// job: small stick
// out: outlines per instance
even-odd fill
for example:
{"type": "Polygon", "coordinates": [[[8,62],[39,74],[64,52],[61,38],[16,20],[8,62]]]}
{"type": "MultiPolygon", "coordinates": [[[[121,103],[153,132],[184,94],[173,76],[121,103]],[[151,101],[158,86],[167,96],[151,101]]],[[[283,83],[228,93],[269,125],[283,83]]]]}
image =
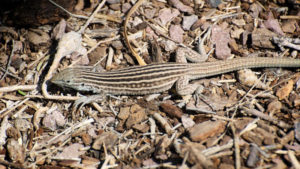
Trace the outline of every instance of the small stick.
{"type": "Polygon", "coordinates": [[[281,18],[279,19],[293,19],[300,20],[300,16],[294,15],[284,15],[279,17],[281,18]]]}
{"type": "Polygon", "coordinates": [[[51,3],[59,8],[65,12],[69,15],[73,17],[84,19],[88,19],[90,18],[85,16],[73,14],[67,10],[65,9],[64,8],[53,1],[51,0],[48,1],[51,2],[51,3]]]}
{"type": "Polygon", "coordinates": [[[9,114],[18,107],[23,104],[29,100],[29,98],[28,98],[24,99],[24,100],[20,102],[16,105],[12,107],[7,111],[3,113],[0,115],[0,119],[1,119],[9,114]]]}
{"type": "Polygon", "coordinates": [[[8,58],[7,65],[6,63],[6,68],[4,72],[4,73],[0,79],[0,82],[3,78],[4,79],[8,72],[8,69],[11,63],[12,56],[13,56],[16,49],[15,48],[14,42],[15,44],[14,40],[12,40],[12,44],[13,46],[10,56],[8,58]]]}
{"type": "Polygon", "coordinates": [[[37,88],[37,85],[15,85],[11,86],[3,87],[0,88],[0,92],[11,92],[19,90],[26,91],[31,91],[37,88]]]}
{"type": "MultiPolygon", "coordinates": [[[[109,38],[104,39],[99,41],[98,43],[97,41],[97,44],[93,46],[93,47],[89,49],[85,55],[87,55],[97,48],[100,44],[109,42],[115,40],[119,39],[120,37],[120,35],[119,35],[109,38]]],[[[81,57],[84,57],[82,56],[79,58],[70,65],[69,67],[73,66],[80,61],[81,57]]]]}
{"type": "MultiPolygon", "coordinates": [[[[9,72],[7,72],[7,76],[8,75],[15,78],[19,80],[21,80],[23,79],[9,72]]],[[[4,72],[7,70],[5,69],[1,67],[0,66],[0,70],[4,72]]]]}
{"type": "Polygon", "coordinates": [[[167,119],[165,119],[158,113],[154,113],[153,116],[161,125],[165,130],[167,133],[167,134],[171,134],[172,132],[172,128],[171,127],[166,120],[167,119]]]}
{"type": "Polygon", "coordinates": [[[86,22],[84,26],[77,32],[81,34],[82,34],[87,27],[93,19],[95,16],[97,12],[98,14],[98,11],[102,8],[106,1],[107,0],[102,0],[102,2],[100,3],[92,14],[86,22]]]}
{"type": "Polygon", "coordinates": [[[236,169],[240,169],[241,167],[240,152],[239,141],[239,137],[236,133],[236,130],[232,122],[231,124],[231,129],[234,137],[233,141],[234,139],[234,143],[235,159],[235,167],[236,169]]]}
{"type": "Polygon", "coordinates": [[[149,119],[150,127],[150,137],[152,141],[154,141],[156,136],[155,135],[155,131],[156,125],[154,119],[150,117],[149,119]]]}
{"type": "Polygon", "coordinates": [[[288,155],[291,161],[291,162],[293,165],[295,169],[300,169],[300,164],[296,157],[295,158],[295,154],[294,151],[288,150],[288,155]]]}
{"type": "Polygon", "coordinates": [[[130,16],[132,15],[143,2],[145,0],[139,0],[130,10],[127,15],[124,23],[124,35],[125,41],[132,54],[134,55],[137,60],[140,66],[141,65],[146,65],[145,61],[140,57],[132,47],[129,41],[127,33],[127,27],[130,16]]]}

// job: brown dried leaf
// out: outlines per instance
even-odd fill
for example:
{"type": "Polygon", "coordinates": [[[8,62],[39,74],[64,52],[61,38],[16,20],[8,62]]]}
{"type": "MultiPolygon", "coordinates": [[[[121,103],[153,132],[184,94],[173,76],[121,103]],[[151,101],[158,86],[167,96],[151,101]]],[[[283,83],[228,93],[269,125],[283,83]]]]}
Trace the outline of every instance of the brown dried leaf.
{"type": "Polygon", "coordinates": [[[251,35],[252,39],[252,46],[262,48],[267,48],[274,49],[275,47],[273,43],[274,42],[271,42],[272,37],[276,36],[277,35],[273,32],[265,28],[259,28],[255,30],[254,30],[251,35]]]}
{"type": "Polygon", "coordinates": [[[85,145],[90,145],[92,142],[92,138],[89,134],[85,133],[81,135],[82,140],[85,145]]]}
{"type": "Polygon", "coordinates": [[[170,22],[176,17],[180,14],[178,10],[176,9],[164,8],[160,10],[158,15],[158,19],[162,22],[160,23],[165,26],[166,24],[170,22]]]}
{"type": "Polygon", "coordinates": [[[225,124],[223,121],[217,120],[219,121],[208,121],[194,125],[193,127],[189,129],[189,133],[191,140],[196,141],[202,141],[208,138],[208,137],[212,137],[217,135],[221,133],[225,130],[225,124]]]}
{"type": "MultiPolygon", "coordinates": [[[[219,93],[212,93],[208,95],[205,95],[204,99],[203,97],[203,101],[201,100],[196,104],[196,108],[207,110],[211,110],[215,111],[222,110],[225,108],[223,107],[228,107],[237,103],[237,100],[235,96],[233,95],[230,96],[232,97],[224,96],[223,94],[219,93]]],[[[188,106],[192,108],[195,107],[189,103],[188,106]]]]}
{"type": "Polygon", "coordinates": [[[186,12],[190,14],[194,13],[194,11],[192,7],[185,5],[179,0],[169,0],[170,4],[172,4],[174,7],[183,12],[186,12]]]}
{"type": "Polygon", "coordinates": [[[31,128],[31,123],[26,120],[27,119],[21,119],[19,118],[15,120],[15,128],[16,126],[17,130],[22,131],[26,131],[31,128]]]}
{"type": "Polygon", "coordinates": [[[100,161],[99,159],[87,156],[84,156],[83,154],[82,159],[82,164],[87,165],[97,165],[101,162],[100,161]]]}
{"type": "Polygon", "coordinates": [[[296,122],[294,126],[295,126],[295,130],[294,128],[295,133],[295,137],[300,143],[300,122],[296,122]]]}
{"type": "Polygon", "coordinates": [[[144,123],[140,124],[135,124],[131,127],[134,129],[142,133],[146,133],[150,128],[148,124],[144,123]]]}
{"type": "Polygon", "coordinates": [[[235,168],[234,165],[225,163],[221,163],[219,167],[219,169],[234,169],[235,168]]]}
{"type": "Polygon", "coordinates": [[[7,149],[9,157],[14,163],[24,163],[25,159],[25,149],[17,140],[13,139],[8,139],[7,142],[7,149]]]}
{"type": "Polygon", "coordinates": [[[50,44],[50,36],[45,32],[39,29],[31,29],[28,33],[28,38],[29,42],[36,46],[50,44]]]}
{"type": "Polygon", "coordinates": [[[156,163],[153,159],[149,158],[150,159],[143,160],[143,166],[149,168],[147,167],[151,168],[149,167],[154,166],[158,164],[159,163],[156,163]]]}
{"type": "Polygon", "coordinates": [[[271,168],[274,169],[279,169],[288,168],[285,163],[285,162],[282,161],[284,160],[277,158],[271,160],[275,163],[275,166],[271,168]]]}
{"type": "Polygon", "coordinates": [[[217,25],[214,25],[212,28],[212,42],[215,44],[216,48],[215,50],[216,56],[219,59],[224,59],[228,58],[231,54],[231,50],[228,45],[228,44],[230,40],[230,35],[228,30],[224,30],[224,29],[217,25]]]}
{"type": "Polygon", "coordinates": [[[277,113],[280,112],[280,111],[282,107],[281,101],[280,103],[278,100],[275,100],[273,101],[272,102],[268,104],[267,112],[269,112],[269,114],[277,113]]]}
{"type": "Polygon", "coordinates": [[[65,20],[63,19],[55,26],[51,35],[51,38],[57,40],[62,39],[60,38],[64,35],[67,24],[65,20]]]}
{"type": "Polygon", "coordinates": [[[121,109],[120,107],[120,112],[119,112],[117,117],[122,120],[126,120],[129,116],[130,114],[129,110],[130,112],[130,107],[122,107],[121,109]]]}
{"type": "Polygon", "coordinates": [[[267,22],[266,20],[264,23],[264,24],[266,27],[267,28],[275,32],[280,35],[284,36],[284,32],[283,32],[277,19],[274,19],[273,14],[270,12],[268,16],[267,22]]]}
{"type": "Polygon", "coordinates": [[[199,166],[194,168],[203,168],[207,169],[210,168],[214,168],[212,160],[207,158],[204,154],[203,156],[202,150],[205,148],[202,144],[191,142],[187,139],[184,139],[184,143],[180,143],[176,141],[175,140],[174,146],[177,152],[183,158],[187,155],[185,154],[189,154],[189,158],[187,158],[187,161],[192,164],[197,164],[195,165],[199,166]]]}
{"type": "Polygon", "coordinates": [[[111,131],[109,132],[105,132],[100,135],[94,142],[92,146],[92,148],[97,149],[95,150],[100,150],[104,143],[105,144],[106,148],[110,148],[113,147],[116,142],[118,138],[117,134],[111,131]]]}
{"type": "Polygon", "coordinates": [[[241,28],[239,29],[231,30],[230,33],[232,38],[239,39],[240,39],[242,33],[246,31],[245,30],[241,28]]]}
{"type": "Polygon", "coordinates": [[[13,27],[0,26],[0,33],[8,33],[12,35],[13,37],[13,38],[17,39],[18,38],[18,34],[14,29],[13,27]]]}
{"type": "Polygon", "coordinates": [[[183,41],[183,36],[184,32],[180,25],[171,25],[169,31],[169,32],[171,39],[172,39],[177,42],[182,43],[183,41]]]}
{"type": "Polygon", "coordinates": [[[21,135],[20,131],[13,127],[9,127],[11,128],[8,128],[6,132],[7,136],[16,140],[18,140],[21,136],[21,135]]]}
{"type": "Polygon", "coordinates": [[[63,152],[60,153],[55,156],[55,158],[62,159],[67,159],[78,158],[86,152],[80,149],[82,149],[85,147],[81,144],[75,143],[73,144],[72,144],[66,147],[64,147],[63,152]]]}
{"type": "Polygon", "coordinates": [[[48,114],[44,117],[43,122],[42,122],[44,126],[52,130],[56,130],[58,126],[59,127],[64,126],[66,122],[65,118],[60,111],[53,111],[52,113],[48,114]]]}
{"type": "Polygon", "coordinates": [[[122,12],[125,13],[133,6],[129,3],[124,3],[122,6],[122,12]]]}
{"type": "Polygon", "coordinates": [[[255,87],[259,88],[264,89],[268,88],[268,86],[259,80],[254,72],[250,69],[243,69],[238,71],[238,76],[239,80],[242,84],[247,86],[250,87],[254,86],[255,84],[255,87]]]}
{"type": "Polygon", "coordinates": [[[182,110],[176,106],[171,103],[170,101],[166,101],[166,102],[160,104],[160,106],[163,110],[165,112],[171,117],[181,118],[183,114],[182,110]]]}
{"type": "Polygon", "coordinates": [[[145,17],[148,19],[152,19],[155,15],[157,9],[154,8],[150,9],[146,8],[148,9],[145,9],[145,17]]]}
{"type": "Polygon", "coordinates": [[[2,120],[0,130],[0,146],[4,145],[6,142],[7,135],[6,132],[8,128],[12,127],[13,126],[9,123],[8,118],[10,116],[5,116],[2,120]]]}
{"type": "Polygon", "coordinates": [[[81,55],[87,52],[87,49],[85,48],[78,48],[78,50],[77,50],[72,53],[70,57],[72,61],[77,61],[77,60],[80,56],[80,60],[76,63],[79,65],[88,65],[89,63],[89,59],[87,55],[83,55],[83,56],[81,55]]]}
{"type": "Polygon", "coordinates": [[[159,156],[165,154],[169,146],[171,145],[172,141],[167,135],[163,135],[165,136],[158,137],[156,140],[156,157],[158,156],[162,157],[163,156],[159,156]]]}
{"type": "Polygon", "coordinates": [[[127,118],[126,125],[125,123],[127,129],[131,128],[133,125],[139,123],[143,121],[147,118],[147,116],[145,112],[145,109],[142,108],[138,105],[136,104],[132,106],[130,110],[131,114],[130,113],[128,120],[127,118]]]}
{"type": "Polygon", "coordinates": [[[183,19],[182,26],[184,30],[190,30],[191,26],[198,20],[198,16],[196,15],[193,15],[189,16],[184,16],[183,19]]]}
{"type": "Polygon", "coordinates": [[[187,129],[195,125],[195,122],[189,117],[185,115],[184,115],[181,117],[181,121],[185,129],[186,128],[187,129]]]}
{"type": "Polygon", "coordinates": [[[277,90],[276,95],[279,99],[280,100],[282,100],[288,97],[293,88],[294,82],[293,80],[289,80],[287,84],[279,89],[277,90]]]}
{"type": "Polygon", "coordinates": [[[283,32],[290,33],[294,33],[299,26],[296,20],[288,20],[284,22],[283,23],[282,28],[283,32]]]}
{"type": "Polygon", "coordinates": [[[251,4],[249,11],[250,11],[249,14],[254,18],[258,18],[259,14],[263,9],[262,8],[259,4],[255,3],[251,4]]]}
{"type": "Polygon", "coordinates": [[[85,5],[84,0],[78,0],[76,6],[73,8],[77,11],[81,11],[84,7],[84,3],[85,5]]]}

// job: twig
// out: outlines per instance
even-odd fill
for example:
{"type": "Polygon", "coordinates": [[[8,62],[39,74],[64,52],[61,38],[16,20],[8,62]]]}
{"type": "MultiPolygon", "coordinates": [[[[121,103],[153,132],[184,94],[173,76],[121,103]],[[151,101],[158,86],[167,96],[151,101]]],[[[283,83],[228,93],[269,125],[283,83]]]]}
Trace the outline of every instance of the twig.
{"type": "Polygon", "coordinates": [[[11,92],[19,90],[26,91],[31,91],[37,88],[37,85],[13,85],[15,86],[0,87],[0,92],[2,93],[7,92],[11,92]]]}
{"type": "Polygon", "coordinates": [[[250,109],[246,107],[242,107],[242,109],[246,111],[246,113],[254,115],[261,118],[274,124],[284,129],[290,128],[292,126],[288,124],[275,118],[265,114],[264,113],[259,111],[255,109],[250,109]]]}
{"type": "Polygon", "coordinates": [[[137,60],[140,66],[141,65],[146,65],[145,61],[140,57],[132,47],[129,41],[127,33],[128,33],[127,31],[127,27],[130,16],[136,11],[138,7],[142,4],[144,0],[139,0],[130,10],[127,15],[124,23],[124,35],[125,41],[132,54],[134,55],[137,60]]]}
{"type": "Polygon", "coordinates": [[[105,4],[106,0],[102,0],[102,2],[100,3],[92,14],[86,22],[84,26],[77,32],[81,34],[82,34],[87,27],[93,19],[94,18],[96,13],[98,13],[98,12],[103,6],[105,4]]]}
{"type": "Polygon", "coordinates": [[[17,164],[13,162],[10,162],[0,159],[0,164],[2,164],[8,167],[15,168],[23,168],[25,167],[21,164],[17,164]]]}
{"type": "Polygon", "coordinates": [[[154,113],[153,116],[161,125],[165,130],[167,133],[167,134],[171,134],[172,133],[172,129],[170,125],[167,123],[166,119],[165,119],[158,113],[154,113]]]}
{"type": "MultiPolygon", "coordinates": [[[[19,80],[21,80],[23,79],[9,72],[7,72],[7,76],[8,75],[15,78],[19,80]]],[[[0,70],[4,72],[7,70],[5,69],[1,67],[0,66],[0,70]]]]}
{"type": "Polygon", "coordinates": [[[210,159],[215,159],[225,156],[231,156],[233,153],[233,151],[229,150],[230,151],[225,151],[211,155],[206,158],[210,159]]]}
{"type": "Polygon", "coordinates": [[[150,117],[149,119],[150,127],[150,137],[152,141],[154,141],[156,136],[155,135],[155,131],[156,125],[154,119],[150,117]]]}
{"type": "Polygon", "coordinates": [[[39,124],[37,123],[39,123],[39,119],[37,118],[39,118],[41,113],[48,111],[49,108],[47,107],[43,107],[39,108],[34,114],[33,119],[33,127],[34,125],[36,132],[39,128],[39,124]]]}
{"type": "Polygon", "coordinates": [[[56,96],[50,95],[48,96],[52,96],[47,98],[45,96],[41,95],[26,95],[25,98],[38,98],[43,99],[58,100],[71,101],[75,101],[79,99],[81,97],[75,96],[56,96]]]}
{"type": "Polygon", "coordinates": [[[296,50],[300,51],[300,45],[295,45],[300,42],[300,39],[296,38],[279,37],[273,37],[273,42],[276,43],[281,50],[284,51],[284,46],[295,49],[296,50]]]}
{"type": "MultiPolygon", "coordinates": [[[[217,154],[216,153],[221,151],[227,149],[231,148],[233,145],[233,139],[232,139],[228,141],[227,144],[220,146],[216,146],[208,148],[202,151],[203,155],[208,156],[213,156],[213,154],[217,154]]],[[[251,128],[248,126],[255,122],[257,122],[257,120],[254,120],[254,121],[247,125],[238,135],[240,136],[247,131],[249,131],[255,128],[251,127],[251,128]]]]}
{"type": "MultiPolygon", "coordinates": [[[[87,55],[96,49],[100,44],[109,42],[115,40],[119,39],[120,37],[120,35],[115,36],[110,38],[108,38],[101,40],[95,45],[87,51],[87,53],[79,58],[75,61],[68,67],[70,67],[74,66],[77,62],[78,63],[83,56],[87,55]]],[[[102,58],[103,59],[106,57],[102,58]]]]}
{"type": "Polygon", "coordinates": [[[300,20],[300,16],[294,15],[284,15],[279,17],[281,18],[279,19],[295,19],[300,20]]]}
{"type": "Polygon", "coordinates": [[[68,138],[66,141],[61,144],[60,145],[60,146],[55,148],[53,151],[49,152],[47,153],[49,154],[44,155],[39,159],[36,161],[32,163],[27,167],[25,168],[34,168],[33,166],[47,158],[58,151],[58,150],[64,146],[70,141],[71,141],[71,138],[68,138]]]}
{"type": "Polygon", "coordinates": [[[6,74],[7,76],[9,65],[10,67],[12,56],[13,56],[15,51],[16,51],[14,43],[16,42],[13,40],[12,41],[12,46],[13,46],[10,56],[8,58],[7,65],[6,63],[6,68],[1,78],[0,77],[0,82],[4,77],[5,79],[6,74]]]}
{"type": "Polygon", "coordinates": [[[14,106],[12,107],[8,110],[2,114],[0,115],[0,119],[1,119],[5,116],[6,116],[18,107],[23,104],[29,100],[29,98],[27,98],[25,99],[14,106]]]}
{"type": "Polygon", "coordinates": [[[291,162],[293,165],[295,169],[300,169],[300,164],[296,157],[295,158],[295,154],[294,151],[288,150],[288,155],[291,161],[291,162]]]}
{"type": "MultiPolygon", "coordinates": [[[[153,29],[155,32],[156,33],[160,35],[169,40],[170,40],[175,43],[183,47],[188,47],[182,43],[180,43],[176,41],[164,33],[156,27],[154,27],[156,26],[147,21],[145,21],[148,25],[149,27],[150,25],[151,29],[153,29]]],[[[143,14],[142,12],[141,14],[143,14]]],[[[151,19],[150,21],[152,21],[151,19]]]]}
{"type": "Polygon", "coordinates": [[[230,124],[231,128],[234,138],[234,143],[235,159],[235,169],[240,169],[241,167],[240,152],[239,141],[239,137],[236,133],[236,130],[233,123],[230,124]]]}
{"type": "Polygon", "coordinates": [[[101,14],[96,14],[95,17],[96,18],[104,19],[110,21],[120,23],[118,24],[122,23],[122,20],[119,18],[113,16],[101,14]]]}
{"type": "Polygon", "coordinates": [[[79,123],[72,126],[66,129],[62,132],[57,135],[51,139],[47,141],[47,144],[51,144],[51,142],[55,140],[59,137],[64,134],[68,134],[72,131],[76,129],[89,124],[94,122],[94,119],[90,118],[92,119],[90,119],[80,122],[79,123]]]}
{"type": "Polygon", "coordinates": [[[242,12],[238,13],[232,12],[230,12],[225,14],[214,16],[206,19],[212,20],[210,21],[215,21],[227,18],[236,16],[241,15],[246,13],[242,12]]]}
{"type": "Polygon", "coordinates": [[[68,14],[73,17],[84,19],[89,19],[89,17],[80,15],[73,14],[65,9],[64,8],[53,1],[51,0],[48,1],[51,2],[51,3],[59,8],[68,14]]]}

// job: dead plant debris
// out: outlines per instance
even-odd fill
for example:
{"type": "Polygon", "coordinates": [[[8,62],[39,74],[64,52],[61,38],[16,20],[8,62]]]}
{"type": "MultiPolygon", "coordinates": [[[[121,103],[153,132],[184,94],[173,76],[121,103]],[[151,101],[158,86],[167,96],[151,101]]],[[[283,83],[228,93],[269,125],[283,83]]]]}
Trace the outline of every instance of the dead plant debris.
{"type": "Polygon", "coordinates": [[[172,90],[159,94],[144,96],[111,96],[90,104],[93,100],[83,99],[82,105],[72,102],[82,96],[74,91],[66,91],[46,82],[53,74],[69,66],[90,66],[97,71],[115,69],[139,64],[144,65],[149,63],[174,61],[176,55],[186,55],[206,61],[252,56],[279,57],[291,57],[300,59],[300,2],[295,0],[265,1],[260,0],[220,1],[155,0],[151,1],[142,0],[124,1],[117,0],[89,1],[61,1],[44,0],[37,2],[32,0],[24,1],[17,0],[0,2],[0,77],[0,168],[183,168],[296,168],[300,168],[300,76],[295,69],[266,69],[242,70],[237,73],[228,73],[214,77],[196,80],[192,83],[199,85],[199,89],[195,94],[181,98],[172,90]]]}

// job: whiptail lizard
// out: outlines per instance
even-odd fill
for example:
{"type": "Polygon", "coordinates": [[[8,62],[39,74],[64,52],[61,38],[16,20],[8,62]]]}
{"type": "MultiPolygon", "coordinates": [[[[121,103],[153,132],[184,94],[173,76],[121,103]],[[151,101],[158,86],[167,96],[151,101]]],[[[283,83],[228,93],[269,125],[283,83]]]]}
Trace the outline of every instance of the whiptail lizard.
{"type": "Polygon", "coordinates": [[[259,57],[251,57],[247,58],[242,58],[223,61],[196,63],[174,63],[152,64],[145,66],[136,66],[103,72],[93,72],[83,68],[68,68],[55,75],[50,81],[58,86],[72,88],[79,91],[87,91],[97,93],[104,93],[116,95],[141,95],[157,93],[165,91],[171,88],[176,82],[176,89],[179,95],[184,95],[191,94],[197,89],[197,84],[189,84],[189,81],[195,79],[212,76],[241,69],[248,68],[277,67],[300,67],[300,59],[286,59],[259,57]]]}

